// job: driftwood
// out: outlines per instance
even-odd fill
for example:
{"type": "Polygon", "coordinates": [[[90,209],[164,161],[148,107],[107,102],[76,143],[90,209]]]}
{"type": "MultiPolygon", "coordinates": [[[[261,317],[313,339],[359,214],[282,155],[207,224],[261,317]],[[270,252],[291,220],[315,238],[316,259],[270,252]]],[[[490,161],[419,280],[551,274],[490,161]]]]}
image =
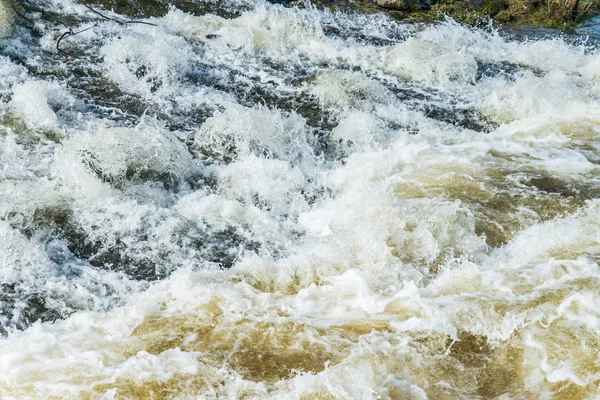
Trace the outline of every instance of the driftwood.
{"type": "Polygon", "coordinates": [[[94,28],[95,27],[99,25],[96,23],[90,27],[84,29],[79,31],[74,32],[71,30],[68,31],[63,33],[58,39],[56,43],[56,48],[58,52],[63,52],[63,51],[60,47],[60,43],[67,38],[84,32],[94,28]]]}
{"type": "MultiPolygon", "coordinates": [[[[112,21],[120,25],[135,24],[141,24],[153,26],[157,26],[155,24],[143,21],[136,21],[132,20],[122,21],[108,16],[98,11],[92,7],[86,4],[80,4],[82,5],[95,14],[106,20],[112,21]]],[[[74,32],[71,30],[63,33],[59,38],[56,43],[56,48],[58,52],[64,52],[60,47],[61,42],[71,37],[81,33],[85,32],[99,25],[96,23],[89,27],[79,31],[74,32]]]]}
{"type": "MultiPolygon", "coordinates": [[[[125,20],[125,21],[110,17],[97,10],[91,6],[86,4],[81,4],[79,1],[75,0],[76,3],[80,4],[86,8],[91,12],[105,20],[111,21],[123,26],[130,24],[142,24],[146,25],[155,26],[157,25],[149,22],[132,20],[125,20]]],[[[98,22],[95,22],[92,26],[78,31],[74,31],[70,29],[60,35],[56,42],[56,50],[60,53],[64,53],[64,51],[61,47],[61,43],[69,38],[92,29],[98,26],[98,22]]],[[[7,0],[8,5],[17,16],[32,25],[36,24],[19,10],[19,9],[15,4],[13,0],[7,0]]],[[[68,59],[66,53],[65,55],[68,59]]]]}
{"type": "Polygon", "coordinates": [[[112,21],[117,23],[121,25],[132,24],[143,24],[147,25],[156,26],[156,24],[151,23],[143,21],[128,20],[126,21],[120,21],[116,19],[107,16],[98,11],[92,7],[88,5],[84,4],[81,4],[92,12],[98,15],[104,19],[112,21]]]}

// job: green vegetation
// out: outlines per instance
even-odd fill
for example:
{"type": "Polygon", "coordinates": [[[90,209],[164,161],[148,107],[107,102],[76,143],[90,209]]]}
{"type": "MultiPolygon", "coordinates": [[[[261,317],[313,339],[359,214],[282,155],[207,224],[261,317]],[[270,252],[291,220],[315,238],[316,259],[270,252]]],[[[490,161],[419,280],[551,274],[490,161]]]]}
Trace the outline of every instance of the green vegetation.
{"type": "Polygon", "coordinates": [[[439,20],[447,16],[451,17],[457,21],[465,24],[474,25],[487,18],[491,18],[498,22],[503,24],[570,29],[576,26],[584,20],[600,12],[600,2],[592,0],[482,0],[478,1],[462,0],[441,0],[425,10],[414,9],[410,11],[389,10],[390,14],[397,18],[418,21],[432,21],[439,20]]]}
{"type": "MultiPolygon", "coordinates": [[[[586,19],[598,14],[600,10],[600,1],[596,0],[439,0],[429,7],[428,0],[379,0],[380,4],[385,4],[385,8],[377,6],[374,0],[311,0],[315,4],[333,9],[358,8],[368,12],[380,12],[384,10],[395,18],[407,21],[436,21],[448,16],[461,23],[475,25],[490,18],[505,25],[523,25],[537,27],[548,27],[566,29],[572,29],[586,19]]],[[[136,18],[165,15],[170,4],[187,12],[198,14],[213,11],[205,4],[201,6],[192,0],[172,0],[168,1],[156,0],[80,0],[81,3],[101,9],[106,9],[136,18]]],[[[0,7],[4,4],[6,11],[10,12],[8,5],[15,4],[10,0],[0,0],[0,7]]],[[[287,4],[295,4],[293,0],[287,4]]]]}

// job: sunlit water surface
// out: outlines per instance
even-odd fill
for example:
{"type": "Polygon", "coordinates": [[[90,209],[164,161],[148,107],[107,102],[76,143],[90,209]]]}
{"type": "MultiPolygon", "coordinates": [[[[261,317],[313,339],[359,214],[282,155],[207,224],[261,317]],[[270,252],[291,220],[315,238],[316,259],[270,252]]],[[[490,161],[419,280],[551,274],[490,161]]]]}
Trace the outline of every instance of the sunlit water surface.
{"type": "MultiPolygon", "coordinates": [[[[146,20],[156,26],[109,21],[70,0],[24,2],[23,16],[0,45],[0,397],[4,399],[193,399],[197,398],[362,399],[594,399],[600,397],[600,101],[600,51],[585,37],[505,34],[489,28],[473,29],[449,22],[432,25],[400,24],[381,14],[334,12],[313,7],[291,8],[259,1],[197,2],[146,20]],[[84,30],[94,28],[56,42],[64,32],[84,30]]],[[[102,11],[123,22],[128,17],[102,11]]]]}

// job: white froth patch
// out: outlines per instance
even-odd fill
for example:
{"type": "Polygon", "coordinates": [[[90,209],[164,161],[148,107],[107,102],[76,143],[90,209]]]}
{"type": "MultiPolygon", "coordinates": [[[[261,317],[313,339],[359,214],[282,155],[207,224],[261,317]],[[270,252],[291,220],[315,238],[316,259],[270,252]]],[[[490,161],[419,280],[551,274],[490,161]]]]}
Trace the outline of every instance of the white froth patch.
{"type": "MultiPolygon", "coordinates": [[[[300,215],[299,224],[309,233],[318,239],[320,244],[317,248],[305,248],[305,252],[315,251],[326,265],[338,265],[338,271],[347,268],[357,268],[368,272],[368,278],[373,286],[385,285],[392,276],[401,276],[418,280],[424,275],[429,275],[437,263],[443,264],[456,257],[479,254],[485,247],[485,241],[475,233],[475,220],[472,214],[458,202],[444,201],[440,199],[415,198],[399,199],[394,196],[394,187],[408,178],[413,171],[412,162],[428,163],[427,153],[417,145],[399,144],[388,151],[354,154],[349,157],[346,165],[335,170],[327,177],[337,195],[334,199],[320,203],[319,207],[300,215]]],[[[323,266],[323,273],[328,270],[323,266]]]]}
{"type": "Polygon", "coordinates": [[[314,156],[305,127],[305,121],[296,114],[285,114],[277,110],[271,110],[263,108],[253,109],[245,108],[237,105],[228,107],[226,111],[215,115],[207,120],[197,131],[194,138],[194,144],[200,153],[204,152],[207,156],[221,159],[230,157],[243,158],[253,155],[281,159],[289,162],[293,165],[314,161],[314,156]]]}
{"type": "Polygon", "coordinates": [[[198,40],[206,40],[206,34],[216,32],[223,26],[228,23],[227,19],[212,14],[208,14],[200,17],[194,16],[177,9],[172,9],[163,17],[155,21],[165,29],[180,35],[198,40]]]}
{"type": "Polygon", "coordinates": [[[600,213],[600,204],[596,201],[592,201],[584,208],[575,214],[567,217],[534,225],[519,233],[506,247],[506,251],[514,257],[519,259],[518,265],[526,262],[530,262],[551,257],[560,257],[566,255],[574,256],[579,254],[594,255],[600,254],[600,245],[596,239],[600,231],[598,220],[600,213]]]}
{"type": "Polygon", "coordinates": [[[82,192],[97,195],[109,189],[108,182],[114,186],[128,186],[141,176],[150,179],[164,180],[175,184],[182,181],[187,174],[191,173],[196,169],[191,156],[183,144],[171,137],[151,127],[141,127],[137,129],[115,128],[99,128],[96,132],[76,134],[63,142],[63,147],[57,156],[53,172],[66,184],[78,187],[82,192]]]}
{"type": "MultiPolygon", "coordinates": [[[[281,226],[279,221],[264,211],[254,206],[249,206],[222,196],[202,193],[198,191],[179,199],[174,208],[185,220],[202,230],[209,227],[214,230],[223,231],[233,227],[238,233],[246,235],[253,232],[260,241],[271,241],[277,243],[283,243],[287,242],[285,229],[286,225],[281,226]]],[[[238,252],[237,248],[232,248],[231,251],[238,252]]],[[[238,254],[240,257],[244,254],[238,254]]]]}
{"type": "Polygon", "coordinates": [[[134,30],[129,30],[123,33],[121,37],[113,40],[102,48],[102,53],[104,57],[104,68],[107,76],[125,92],[140,95],[148,99],[159,99],[163,96],[174,95],[179,88],[179,82],[181,78],[189,68],[190,57],[193,55],[193,51],[183,38],[159,31],[150,27],[138,27],[134,30]]]}
{"type": "Polygon", "coordinates": [[[579,69],[580,73],[589,80],[590,80],[592,84],[592,88],[591,90],[594,95],[600,96],[600,53],[596,53],[588,58],[586,63],[579,69]]]}
{"type": "Polygon", "coordinates": [[[306,184],[306,179],[299,167],[291,167],[286,161],[266,159],[252,155],[245,159],[228,165],[219,171],[219,191],[228,197],[238,199],[247,204],[257,203],[270,209],[279,214],[290,213],[296,214],[309,207],[301,193],[306,184]]]}
{"type": "Polygon", "coordinates": [[[255,57],[265,57],[285,63],[301,64],[308,60],[312,63],[321,61],[334,63],[359,64],[366,67],[380,56],[375,47],[368,45],[358,45],[355,40],[350,47],[346,40],[327,36],[323,29],[324,14],[313,6],[308,5],[306,9],[292,8],[285,8],[279,5],[267,4],[261,2],[252,9],[244,12],[238,18],[224,19],[212,15],[190,16],[173,9],[157,23],[166,25],[168,30],[204,44],[204,56],[218,65],[222,63],[244,69],[245,73],[260,75],[262,67],[255,57]],[[207,39],[206,34],[216,34],[213,38],[207,39]]]}
{"type": "Polygon", "coordinates": [[[29,81],[13,86],[13,96],[8,106],[14,115],[21,119],[28,128],[34,130],[56,130],[60,129],[60,122],[55,110],[67,106],[74,101],[74,100],[62,86],[57,83],[53,83],[37,81],[29,81]]]}
{"type": "Polygon", "coordinates": [[[3,221],[0,225],[0,270],[2,274],[1,284],[11,288],[20,297],[12,303],[8,301],[11,297],[8,291],[0,306],[0,321],[4,327],[25,322],[31,311],[24,300],[36,295],[41,305],[47,309],[67,313],[80,309],[105,310],[115,299],[132,291],[141,289],[145,284],[133,282],[119,274],[108,271],[100,271],[90,268],[86,268],[75,262],[60,266],[50,259],[50,254],[60,252],[66,255],[69,253],[64,244],[58,240],[47,243],[36,242],[36,238],[29,239],[3,221]]]}
{"type": "Polygon", "coordinates": [[[542,117],[540,118],[568,119],[573,114],[577,116],[588,113],[597,114],[594,109],[594,100],[585,83],[579,78],[568,75],[557,70],[541,77],[536,77],[532,72],[526,72],[518,76],[513,84],[502,78],[496,78],[486,83],[485,90],[489,93],[483,100],[480,107],[483,116],[496,123],[506,123],[520,119],[542,117]],[[554,115],[559,109],[561,114],[554,115]]]}
{"type": "Polygon", "coordinates": [[[303,11],[296,9],[264,4],[256,7],[252,10],[243,13],[240,17],[232,19],[225,19],[211,15],[194,17],[173,9],[161,20],[171,25],[172,23],[178,33],[205,41],[208,46],[227,52],[233,51],[245,53],[251,53],[257,50],[264,50],[268,52],[281,52],[293,48],[292,58],[297,53],[312,52],[327,40],[321,26],[318,13],[311,8],[303,11]],[[216,38],[207,41],[205,37],[207,33],[217,34],[216,38]]]}
{"type": "Polygon", "coordinates": [[[318,73],[314,79],[311,86],[311,91],[325,104],[329,106],[334,106],[343,109],[355,108],[367,112],[373,112],[377,106],[392,103],[397,103],[397,101],[391,92],[383,85],[369,78],[362,73],[356,72],[333,70],[325,70],[318,73]]]}
{"type": "Polygon", "coordinates": [[[21,279],[25,285],[30,284],[32,287],[37,286],[34,282],[39,280],[43,281],[53,274],[49,272],[51,269],[51,264],[46,255],[41,249],[32,244],[22,235],[13,229],[5,223],[1,223],[0,229],[2,249],[0,263],[2,269],[3,283],[15,282],[21,279]]]}
{"type": "Polygon", "coordinates": [[[313,10],[309,10],[303,13],[299,13],[295,10],[290,8],[276,7],[268,8],[259,8],[255,11],[251,13],[245,13],[240,17],[234,21],[234,26],[237,25],[251,31],[254,43],[261,47],[282,50],[286,48],[299,52],[310,51],[312,47],[318,46],[324,41],[325,35],[322,29],[318,16],[313,10]]]}
{"type": "Polygon", "coordinates": [[[586,62],[587,57],[583,46],[578,46],[570,45],[560,38],[551,38],[546,40],[528,41],[521,43],[509,43],[509,57],[513,63],[539,68],[546,71],[558,70],[570,74],[577,75],[580,69],[586,62]]]}
{"type": "Polygon", "coordinates": [[[22,83],[27,77],[27,71],[25,67],[16,64],[11,61],[8,57],[0,56],[0,94],[6,94],[10,93],[10,89],[17,83],[22,83]]]}
{"type": "Polygon", "coordinates": [[[370,149],[385,148],[391,140],[392,134],[387,130],[383,121],[375,117],[371,114],[363,112],[352,112],[340,120],[339,124],[332,130],[331,139],[334,146],[340,149],[341,154],[347,154],[358,151],[365,151],[370,149]]]}
{"type": "Polygon", "coordinates": [[[473,34],[467,29],[452,23],[447,23],[434,28],[429,28],[409,39],[392,47],[385,55],[385,60],[383,66],[384,70],[403,79],[422,83],[429,86],[445,88],[457,88],[468,84],[474,81],[477,70],[477,64],[474,57],[473,49],[483,37],[473,34]]]}

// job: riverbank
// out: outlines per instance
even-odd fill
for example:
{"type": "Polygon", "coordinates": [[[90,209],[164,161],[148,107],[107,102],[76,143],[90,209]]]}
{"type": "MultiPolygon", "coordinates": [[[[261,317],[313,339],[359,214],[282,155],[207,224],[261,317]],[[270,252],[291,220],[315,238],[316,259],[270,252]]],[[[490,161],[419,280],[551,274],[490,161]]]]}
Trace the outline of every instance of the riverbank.
{"type": "MultiPolygon", "coordinates": [[[[460,23],[471,25],[476,25],[491,19],[503,25],[522,25],[536,27],[548,27],[564,29],[572,29],[600,14],[600,2],[592,0],[343,0],[314,0],[313,3],[326,8],[337,9],[357,8],[370,13],[377,12],[385,12],[398,20],[409,22],[433,22],[449,17],[460,23]]],[[[112,0],[87,0],[80,3],[115,11],[119,14],[138,18],[157,17],[165,15],[170,7],[163,2],[152,0],[138,0],[127,2],[112,0]]],[[[0,0],[0,37],[9,34],[14,13],[8,0],[0,0]]],[[[175,0],[168,3],[184,11],[196,14],[206,8],[211,8],[208,4],[199,5],[189,0],[175,0]]],[[[289,5],[301,5],[301,1],[282,0],[282,3],[289,5]]]]}
{"type": "Polygon", "coordinates": [[[501,24],[509,24],[534,26],[538,27],[573,28],[597,14],[599,10],[597,2],[576,0],[439,0],[376,0],[375,7],[386,9],[398,18],[408,18],[413,20],[434,21],[449,16],[460,23],[473,24],[479,21],[491,18],[501,24]]]}
{"type": "MultiPolygon", "coordinates": [[[[333,9],[340,8],[359,8],[368,12],[385,12],[397,19],[409,22],[431,22],[450,17],[458,22],[470,25],[475,25],[490,18],[501,24],[510,25],[524,25],[536,27],[549,27],[565,29],[571,29],[600,13],[600,3],[593,0],[344,0],[317,0],[312,3],[333,9]]],[[[119,2],[115,0],[89,0],[82,3],[104,7],[133,17],[163,16],[167,11],[169,6],[161,2],[153,0],[142,0],[127,2],[119,2]]],[[[169,3],[185,11],[193,12],[199,6],[187,0],[176,0],[169,3]]],[[[282,0],[286,4],[300,4],[300,1],[282,0]]]]}

